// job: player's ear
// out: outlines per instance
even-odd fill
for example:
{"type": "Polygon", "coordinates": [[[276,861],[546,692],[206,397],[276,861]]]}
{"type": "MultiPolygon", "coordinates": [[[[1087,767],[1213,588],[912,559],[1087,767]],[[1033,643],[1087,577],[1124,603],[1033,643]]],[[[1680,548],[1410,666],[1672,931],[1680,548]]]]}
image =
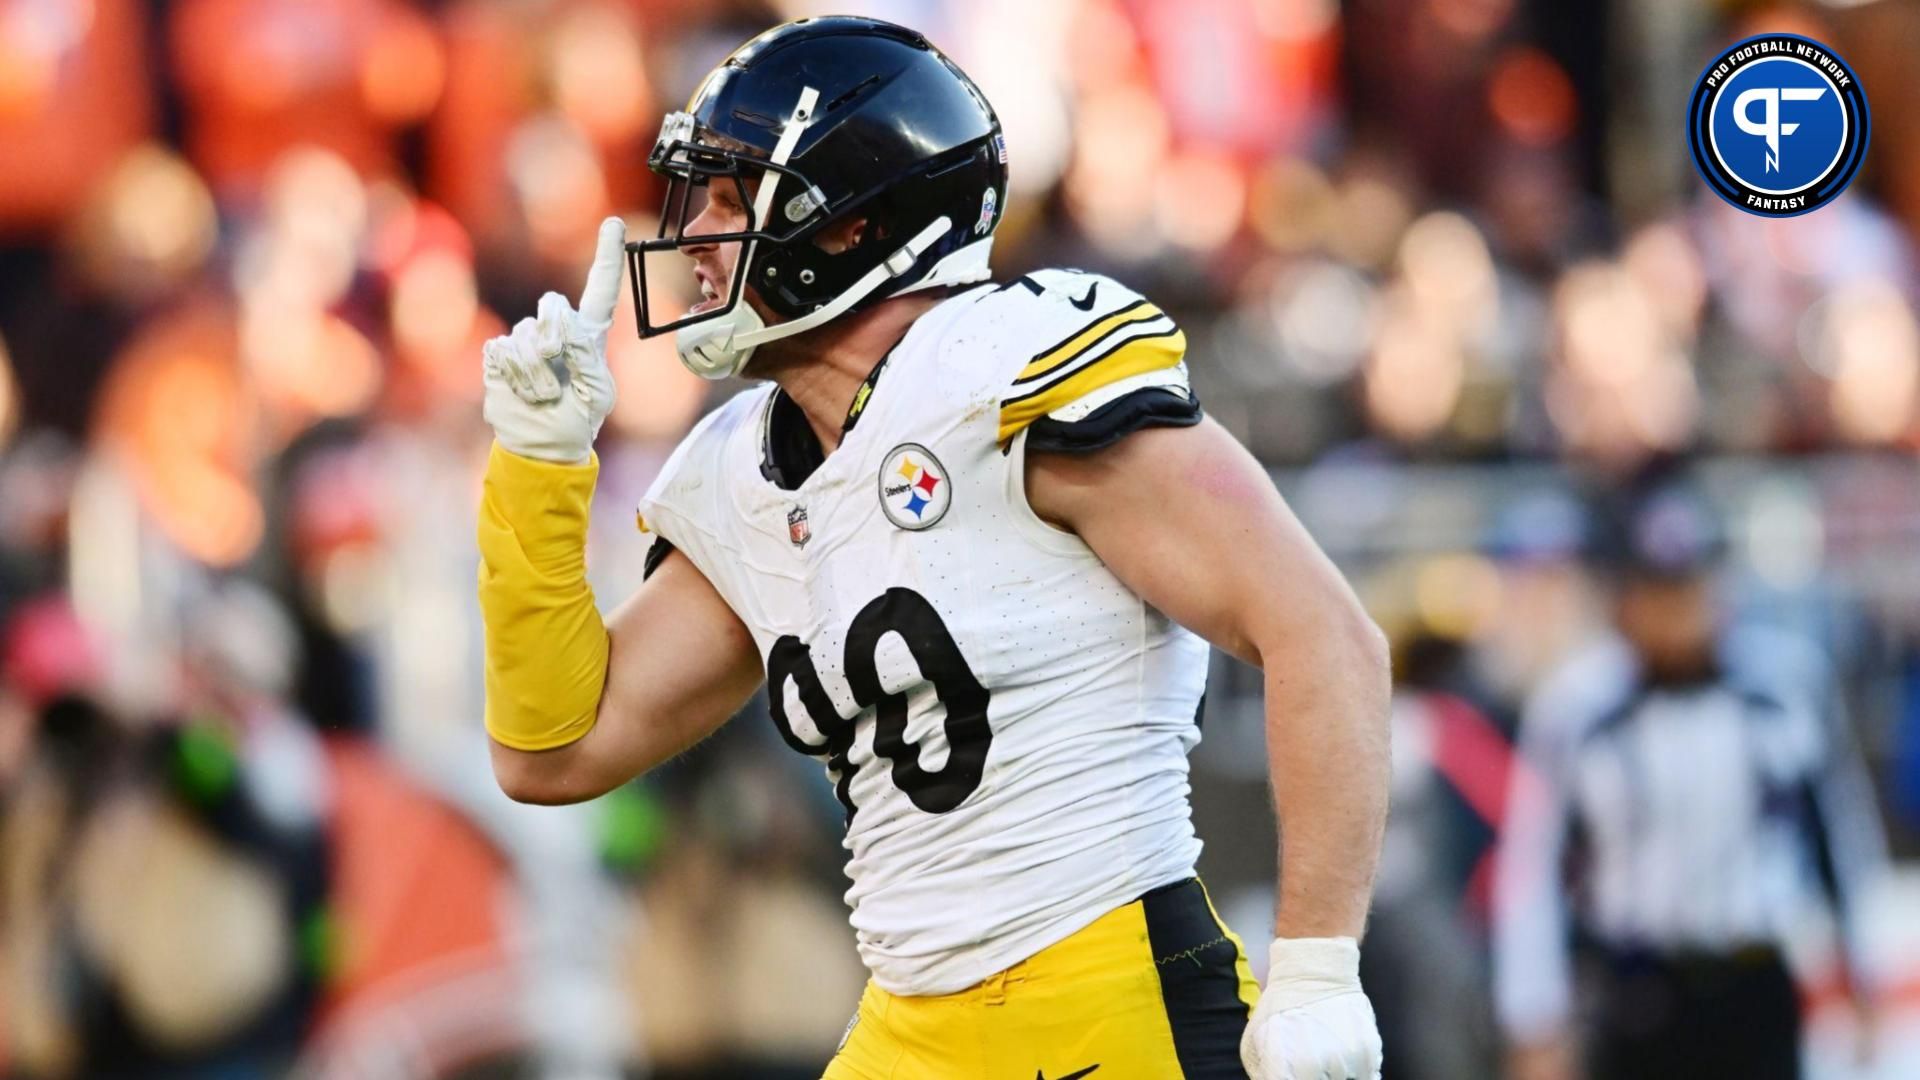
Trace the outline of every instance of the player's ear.
{"type": "Polygon", "coordinates": [[[851,217],[826,224],[815,239],[815,245],[830,254],[838,254],[861,245],[866,236],[868,221],[865,217],[851,217]]]}

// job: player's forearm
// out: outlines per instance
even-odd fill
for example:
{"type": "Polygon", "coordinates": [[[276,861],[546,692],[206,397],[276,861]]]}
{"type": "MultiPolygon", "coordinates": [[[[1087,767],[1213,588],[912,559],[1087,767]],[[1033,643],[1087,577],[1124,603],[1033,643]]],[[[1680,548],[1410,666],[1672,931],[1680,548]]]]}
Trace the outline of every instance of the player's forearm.
{"type": "Polygon", "coordinates": [[[597,732],[591,731],[579,741],[543,751],[519,751],[495,741],[490,741],[491,763],[496,782],[507,796],[517,802],[538,805],[566,805],[594,799],[620,785],[631,776],[610,774],[604,767],[605,756],[593,744],[597,732]]]}
{"type": "Polygon", "coordinates": [[[479,594],[485,633],[486,728],[496,743],[517,751],[545,751],[577,742],[593,728],[608,669],[610,641],[585,575],[586,521],[598,464],[560,465],[520,458],[496,445],[490,455],[478,525],[480,551],[479,594]]]}
{"type": "MultiPolygon", "coordinates": [[[[504,744],[495,735],[490,744],[492,769],[499,787],[514,801],[536,805],[566,805],[594,799],[647,772],[687,749],[718,725],[696,719],[715,715],[717,710],[690,705],[673,718],[620,701],[611,691],[600,696],[598,717],[578,740],[542,750],[520,750],[504,744]]],[[[613,663],[619,664],[619,649],[616,641],[613,663]]],[[[717,712],[723,719],[733,709],[717,712]]]]}
{"type": "Polygon", "coordinates": [[[1389,773],[1388,703],[1390,680],[1385,640],[1358,607],[1326,621],[1322,632],[1265,652],[1265,693],[1270,769],[1282,840],[1276,934],[1281,937],[1360,937],[1367,913],[1387,812],[1389,773]]]}
{"type": "Polygon", "coordinates": [[[597,717],[579,739],[546,750],[522,751],[495,741],[492,748],[493,769],[502,789],[517,801],[541,804],[572,803],[594,798],[677,756],[713,732],[740,709],[764,678],[753,637],[690,559],[675,551],[667,556],[634,594],[606,618],[605,631],[609,646],[605,684],[598,692],[597,717]]]}

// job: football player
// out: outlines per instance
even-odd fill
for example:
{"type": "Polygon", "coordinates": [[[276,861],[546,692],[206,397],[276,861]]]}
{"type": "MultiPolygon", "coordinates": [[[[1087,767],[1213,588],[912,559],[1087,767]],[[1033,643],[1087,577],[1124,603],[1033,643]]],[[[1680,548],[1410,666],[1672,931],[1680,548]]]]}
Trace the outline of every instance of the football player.
{"type": "Polygon", "coordinates": [[[608,219],[577,311],[556,293],[484,351],[485,413],[496,431],[479,520],[489,730],[497,781],[516,800],[557,804],[593,798],[683,751],[727,720],[764,681],[780,737],[820,761],[845,811],[852,922],[871,979],[827,1079],[1374,1078],[1382,1051],[1356,960],[1385,813],[1387,666],[1383,638],[1248,453],[1200,411],[1188,384],[1183,334],[1162,310],[1114,279],[1062,269],[991,282],[987,255],[1006,203],[1006,148],[996,116],[972,82],[916,32],[865,18],[820,18],[778,26],[734,52],[665,123],[649,164],[669,182],[660,236],[626,245],[621,221],[608,219]],[[645,583],[604,622],[583,572],[595,435],[615,393],[603,354],[625,250],[643,335],[673,331],[682,361],[699,375],[761,380],[710,414],[683,441],[640,504],[641,529],[653,534],[645,583]],[[1263,994],[1196,878],[1186,755],[1197,742],[1209,642],[1264,671],[1270,766],[1284,841],[1269,981],[1263,994]],[[690,257],[704,298],[679,320],[656,324],[646,299],[649,258],[671,251],[690,257]]]}

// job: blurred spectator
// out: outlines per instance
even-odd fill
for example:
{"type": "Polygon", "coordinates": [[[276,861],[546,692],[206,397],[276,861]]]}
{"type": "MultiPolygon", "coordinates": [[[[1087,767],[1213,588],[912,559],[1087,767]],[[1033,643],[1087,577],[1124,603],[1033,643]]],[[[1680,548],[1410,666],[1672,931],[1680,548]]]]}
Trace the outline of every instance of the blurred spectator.
{"type": "Polygon", "coordinates": [[[1361,971],[1385,1042],[1399,1051],[1381,1070],[1384,1080],[1467,1080],[1492,1075],[1497,1060],[1484,961],[1492,840],[1501,817],[1512,750],[1471,672],[1461,642],[1424,633],[1396,646],[1396,688],[1392,711],[1393,809],[1385,840],[1361,971]],[[1423,1019],[1443,1010],[1453,1017],[1443,1026],[1423,1019]]]}
{"type": "Polygon", "coordinates": [[[148,8],[136,0],[94,0],[88,3],[10,3],[0,10],[0,178],[0,234],[16,236],[57,227],[75,212],[91,186],[112,168],[117,158],[149,131],[155,118],[147,72],[149,41],[148,8]]]}
{"type": "Polygon", "coordinates": [[[327,860],[316,807],[302,804],[285,789],[264,788],[219,726],[188,724],[138,730],[80,697],[50,700],[38,715],[38,751],[10,789],[0,844],[5,886],[8,1025],[17,1070],[26,1077],[268,1075],[287,1069],[301,1049],[326,966],[313,932],[323,914],[327,860]]]}
{"type": "Polygon", "coordinates": [[[191,155],[222,197],[248,199],[257,195],[268,171],[285,151],[304,145],[320,146],[341,156],[364,175],[375,176],[395,169],[393,130],[420,120],[432,110],[441,93],[445,67],[437,35],[425,14],[402,0],[340,0],[322,6],[287,0],[184,0],[167,6],[172,65],[188,114],[186,141],[191,155]]]}
{"type": "Polygon", "coordinates": [[[1614,637],[1574,657],[1530,701],[1520,734],[1526,765],[1515,772],[1500,852],[1495,945],[1496,1001],[1513,1050],[1509,1072],[1517,1080],[1667,1076],[1751,1078],[1801,1076],[1801,1005],[1785,950],[1812,896],[1824,895],[1844,939],[1840,963],[1866,1032],[1873,1010],[1865,951],[1856,930],[1862,900],[1886,860],[1876,812],[1827,676],[1804,644],[1752,627],[1726,625],[1711,594],[1721,545],[1720,528],[1696,491],[1673,479],[1645,492],[1613,520],[1606,560],[1617,576],[1614,637]],[[1577,938],[1589,978],[1576,984],[1570,950],[1577,938]]]}

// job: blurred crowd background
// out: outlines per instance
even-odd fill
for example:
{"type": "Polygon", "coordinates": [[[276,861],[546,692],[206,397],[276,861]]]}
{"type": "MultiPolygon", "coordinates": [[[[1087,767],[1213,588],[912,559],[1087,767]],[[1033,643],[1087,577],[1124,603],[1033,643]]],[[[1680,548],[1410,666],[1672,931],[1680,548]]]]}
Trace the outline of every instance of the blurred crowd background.
{"type": "MultiPolygon", "coordinates": [[[[862,978],[844,916],[836,806],[815,765],[781,747],[759,704],[685,759],[599,802],[564,810],[514,806],[494,790],[484,749],[472,520],[489,433],[480,417],[479,347],[554,289],[576,294],[603,214],[651,230],[661,191],[643,164],[661,119],[731,47],[781,19],[830,11],[878,15],[920,28],[983,85],[1007,127],[1014,191],[995,254],[1000,274],[1064,264],[1116,274],[1182,319],[1201,403],[1263,458],[1396,643],[1398,814],[1381,883],[1382,922],[1423,943],[1375,988],[1424,987],[1399,1040],[1401,1076],[1496,1076],[1502,1055],[1488,987],[1489,852],[1500,830],[1515,719],[1541,681],[1608,623],[1608,577],[1590,551],[1592,504],[1656,464],[1688,472],[1728,540],[1715,586],[1721,617],[1798,634],[1827,653],[1895,855],[1865,907],[1880,987],[1878,1056],[1856,1060],[1817,932],[1800,967],[1817,1076],[1917,1075],[1920,1033],[1920,326],[1915,317],[1920,200],[1920,7],[1904,0],[849,0],[0,0],[0,1076],[815,1077],[850,1015],[862,978]],[[1830,44],[1855,67],[1874,108],[1873,146],[1852,193],[1809,217],[1765,222],[1720,203],[1693,175],[1680,122],[1693,79],[1716,48],[1759,29],[1800,31],[1830,44]]],[[[1203,867],[1223,911],[1263,959],[1276,857],[1260,756],[1259,679],[1220,660],[1193,776],[1203,867]]],[[[667,340],[639,341],[623,304],[611,349],[621,394],[604,436],[591,572],[606,606],[637,584],[644,550],[630,507],[681,433],[727,393],[682,371],[667,340]]]]}

